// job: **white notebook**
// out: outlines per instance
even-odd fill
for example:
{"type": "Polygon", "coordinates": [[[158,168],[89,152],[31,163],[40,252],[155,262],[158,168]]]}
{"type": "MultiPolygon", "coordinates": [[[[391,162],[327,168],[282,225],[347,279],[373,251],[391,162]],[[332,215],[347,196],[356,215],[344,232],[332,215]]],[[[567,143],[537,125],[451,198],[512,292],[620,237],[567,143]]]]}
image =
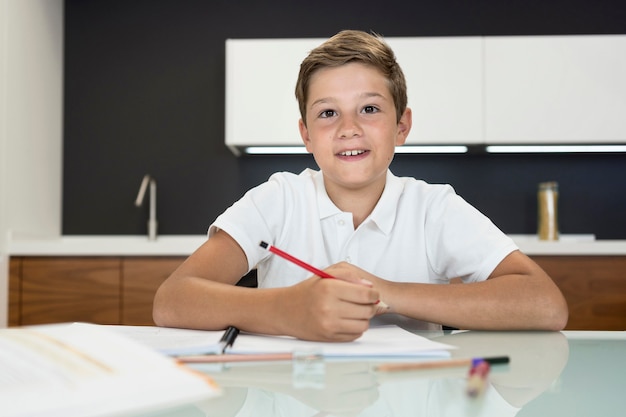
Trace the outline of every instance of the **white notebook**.
{"type": "Polygon", "coordinates": [[[78,323],[0,329],[0,415],[7,417],[45,416],[50,417],[93,417],[120,413],[141,412],[172,407],[220,395],[220,389],[209,376],[181,365],[171,358],[102,326],[78,323]]]}

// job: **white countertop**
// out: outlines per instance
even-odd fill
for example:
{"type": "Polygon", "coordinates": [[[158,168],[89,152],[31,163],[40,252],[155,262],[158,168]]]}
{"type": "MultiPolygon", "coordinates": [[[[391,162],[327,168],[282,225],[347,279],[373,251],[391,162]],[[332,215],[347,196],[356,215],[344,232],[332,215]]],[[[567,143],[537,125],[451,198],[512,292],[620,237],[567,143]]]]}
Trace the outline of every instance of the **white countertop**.
{"type": "Polygon", "coordinates": [[[37,239],[33,238],[9,239],[8,252],[10,256],[188,256],[207,239],[207,235],[168,235],[158,236],[155,241],[150,241],[147,236],[130,235],[104,236],[62,236],[58,238],[37,239]]]}
{"type": "MultiPolygon", "coordinates": [[[[188,256],[206,240],[206,235],[167,235],[159,236],[156,241],[149,241],[146,236],[128,235],[124,236],[62,236],[58,238],[13,238],[8,241],[8,256],[188,256]]],[[[558,242],[539,241],[535,235],[510,235],[522,251],[528,255],[626,255],[626,240],[595,240],[594,235],[563,235],[558,242]]]]}
{"type": "Polygon", "coordinates": [[[626,240],[595,240],[595,235],[562,235],[559,241],[540,241],[536,235],[509,235],[515,242],[523,253],[530,255],[543,255],[550,256],[561,255],[565,256],[569,255],[578,256],[626,255],[626,240]]]}

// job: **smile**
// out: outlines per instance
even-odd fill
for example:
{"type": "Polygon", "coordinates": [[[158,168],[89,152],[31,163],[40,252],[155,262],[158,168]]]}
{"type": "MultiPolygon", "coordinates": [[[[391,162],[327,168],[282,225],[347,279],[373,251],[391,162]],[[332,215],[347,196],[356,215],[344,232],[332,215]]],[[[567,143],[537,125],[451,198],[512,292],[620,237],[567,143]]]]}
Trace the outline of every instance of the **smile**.
{"type": "Polygon", "coordinates": [[[365,150],[347,150],[349,151],[344,151],[339,153],[339,155],[344,156],[354,156],[362,154],[366,152],[365,150]]]}

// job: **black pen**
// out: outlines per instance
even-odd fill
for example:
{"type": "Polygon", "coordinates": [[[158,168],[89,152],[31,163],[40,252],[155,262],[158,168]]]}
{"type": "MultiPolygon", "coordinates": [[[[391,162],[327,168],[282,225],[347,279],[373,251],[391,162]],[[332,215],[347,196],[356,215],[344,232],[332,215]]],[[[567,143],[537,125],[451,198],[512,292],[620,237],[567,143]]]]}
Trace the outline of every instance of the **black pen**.
{"type": "Polygon", "coordinates": [[[218,344],[220,346],[219,351],[220,354],[224,354],[226,349],[234,344],[234,342],[239,333],[239,329],[233,326],[229,326],[223,335],[218,344]]]}

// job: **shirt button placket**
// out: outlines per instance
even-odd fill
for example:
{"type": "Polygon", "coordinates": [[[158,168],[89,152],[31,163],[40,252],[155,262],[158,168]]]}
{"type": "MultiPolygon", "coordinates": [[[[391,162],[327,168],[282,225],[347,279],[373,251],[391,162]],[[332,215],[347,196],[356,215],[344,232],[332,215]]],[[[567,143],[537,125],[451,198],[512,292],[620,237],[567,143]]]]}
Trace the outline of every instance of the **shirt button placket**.
{"type": "Polygon", "coordinates": [[[340,249],[337,254],[339,255],[338,260],[344,260],[350,263],[350,261],[346,259],[347,250],[353,231],[351,225],[351,217],[349,220],[350,214],[348,213],[344,213],[340,215],[336,222],[337,232],[337,242],[340,249]]]}

